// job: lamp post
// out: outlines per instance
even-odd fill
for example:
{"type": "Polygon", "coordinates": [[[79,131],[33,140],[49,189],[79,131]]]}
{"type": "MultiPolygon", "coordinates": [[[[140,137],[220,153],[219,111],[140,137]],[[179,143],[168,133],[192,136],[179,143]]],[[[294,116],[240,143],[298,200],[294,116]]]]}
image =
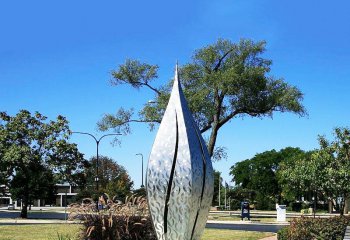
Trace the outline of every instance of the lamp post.
{"type": "Polygon", "coordinates": [[[99,172],[99,144],[102,139],[107,136],[110,136],[123,135],[119,133],[111,134],[106,134],[102,136],[98,139],[93,135],[89,133],[83,132],[73,132],[71,133],[79,134],[88,135],[92,137],[95,140],[96,144],[96,179],[95,177],[96,185],[96,190],[98,193],[99,189],[99,180],[98,176],[99,172]]]}
{"type": "Polygon", "coordinates": [[[225,180],[225,210],[227,210],[227,200],[226,196],[227,192],[227,184],[225,180]]]}
{"type": "Polygon", "coordinates": [[[219,196],[218,194],[219,200],[218,198],[219,202],[219,209],[221,206],[221,192],[220,194],[221,188],[221,178],[219,175],[219,196]]]}
{"type": "Polygon", "coordinates": [[[143,154],[142,153],[138,153],[135,155],[140,155],[141,156],[142,164],[142,172],[141,177],[142,175],[142,181],[141,188],[144,188],[143,175],[144,171],[143,170],[143,154]]]}

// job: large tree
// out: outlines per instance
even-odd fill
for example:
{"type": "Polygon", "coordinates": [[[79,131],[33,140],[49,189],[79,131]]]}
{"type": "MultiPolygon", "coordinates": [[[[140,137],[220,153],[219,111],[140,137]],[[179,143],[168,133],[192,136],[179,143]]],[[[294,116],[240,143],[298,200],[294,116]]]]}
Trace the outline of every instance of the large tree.
{"type": "Polygon", "coordinates": [[[258,203],[258,207],[267,208],[273,205],[276,201],[280,203],[282,200],[282,187],[279,181],[277,173],[279,172],[280,165],[285,162],[289,162],[296,156],[302,155],[305,153],[298,148],[288,147],[279,151],[273,150],[257,154],[253,158],[238,162],[231,167],[230,175],[232,176],[232,179],[236,184],[244,189],[248,189],[255,192],[258,203]]]}
{"type": "Polygon", "coordinates": [[[339,196],[340,198],[339,210],[341,214],[346,213],[349,211],[345,208],[346,200],[350,198],[350,132],[349,128],[338,127],[334,129],[334,141],[329,141],[323,136],[319,137],[320,150],[314,153],[314,157],[324,165],[321,177],[322,177],[322,185],[327,196],[335,201],[339,196]]]}
{"type": "Polygon", "coordinates": [[[339,210],[342,215],[344,212],[345,204],[345,200],[350,197],[350,133],[350,128],[338,128],[340,127],[334,129],[334,141],[329,141],[323,136],[319,136],[319,141],[320,149],[312,152],[304,158],[296,159],[295,163],[291,165],[284,165],[281,170],[281,175],[290,186],[314,192],[316,197],[318,193],[323,195],[337,204],[339,197],[339,210]]]}
{"type": "Polygon", "coordinates": [[[96,197],[100,196],[104,193],[107,193],[111,198],[116,197],[120,200],[124,200],[127,195],[130,194],[133,184],[133,182],[130,177],[128,173],[124,167],[111,158],[104,156],[99,156],[99,172],[98,170],[99,189],[96,193],[96,181],[95,183],[96,175],[96,157],[90,158],[88,166],[84,171],[87,180],[87,184],[85,189],[80,195],[83,197],[96,197]]]}
{"type": "MultiPolygon", "coordinates": [[[[220,39],[215,43],[195,51],[190,63],[183,65],[180,69],[180,77],[189,106],[202,133],[208,133],[208,148],[210,156],[219,159],[225,156],[224,149],[216,146],[217,137],[220,129],[234,118],[248,116],[257,117],[272,116],[274,112],[291,112],[303,116],[306,112],[302,104],[303,94],[298,88],[287,83],[281,78],[276,78],[269,74],[272,61],[262,57],[266,45],[264,41],[255,42],[251,40],[242,40],[236,44],[228,40],[220,39]]],[[[149,123],[152,130],[155,123],[160,123],[169,97],[171,81],[163,85],[157,84],[153,85],[153,81],[158,78],[158,66],[130,59],[112,72],[112,85],[126,84],[136,89],[146,88],[155,93],[155,101],[146,103],[136,117],[133,109],[120,108],[116,114],[106,114],[98,124],[100,130],[104,131],[111,129],[128,134],[131,128],[130,123],[135,122],[149,123]]]]}
{"type": "Polygon", "coordinates": [[[310,152],[298,153],[292,156],[286,161],[281,162],[279,169],[277,173],[278,181],[282,189],[282,193],[286,199],[292,201],[296,200],[302,196],[309,195],[310,192],[312,195],[320,189],[320,176],[318,172],[322,170],[321,167],[313,156],[314,151],[308,151],[310,152]]]}
{"type": "Polygon", "coordinates": [[[44,198],[53,197],[55,191],[54,186],[57,180],[63,179],[70,181],[74,181],[74,174],[78,172],[82,169],[85,162],[82,155],[78,150],[76,144],[68,143],[69,133],[68,121],[62,116],[58,116],[56,120],[47,121],[47,118],[38,112],[32,114],[26,110],[21,110],[15,116],[11,116],[4,112],[0,112],[0,163],[2,172],[6,174],[5,179],[5,183],[8,187],[13,198],[22,200],[23,205],[21,213],[22,218],[27,218],[27,207],[31,200],[44,197],[44,198]]]}

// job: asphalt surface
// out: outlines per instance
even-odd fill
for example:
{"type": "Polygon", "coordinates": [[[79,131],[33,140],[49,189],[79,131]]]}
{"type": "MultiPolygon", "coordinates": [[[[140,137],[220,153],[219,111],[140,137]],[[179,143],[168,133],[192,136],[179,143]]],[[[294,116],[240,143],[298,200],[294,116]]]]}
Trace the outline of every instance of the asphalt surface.
{"type": "MultiPolygon", "coordinates": [[[[65,223],[66,215],[64,212],[44,212],[46,211],[38,212],[28,212],[28,219],[24,220],[19,218],[21,213],[18,211],[0,211],[0,225],[14,225],[37,224],[52,224],[65,223]]],[[[207,221],[206,228],[224,229],[237,230],[254,231],[265,232],[271,232],[276,233],[277,231],[285,226],[285,224],[275,223],[267,223],[269,224],[262,223],[248,222],[234,221],[230,222],[222,221],[207,221]]]]}
{"type": "MultiPolygon", "coordinates": [[[[28,212],[28,218],[31,219],[56,219],[65,220],[67,216],[67,214],[59,212],[28,212]]],[[[3,218],[19,218],[20,216],[20,212],[18,211],[0,211],[0,219],[3,218]]]]}

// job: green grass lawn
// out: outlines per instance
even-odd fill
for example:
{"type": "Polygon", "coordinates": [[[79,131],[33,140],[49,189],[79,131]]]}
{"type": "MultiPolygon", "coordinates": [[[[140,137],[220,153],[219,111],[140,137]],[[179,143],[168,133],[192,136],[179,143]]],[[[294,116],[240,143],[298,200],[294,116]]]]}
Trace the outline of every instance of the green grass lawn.
{"type": "Polygon", "coordinates": [[[245,231],[229,230],[205,229],[204,233],[202,237],[202,240],[257,240],[266,237],[274,235],[271,233],[255,232],[249,231],[245,231]]]}
{"type": "MultiPolygon", "coordinates": [[[[79,232],[82,226],[78,224],[34,224],[32,225],[16,225],[0,226],[0,240],[27,240],[31,239],[40,240],[78,240],[79,232]],[[64,237],[66,238],[59,238],[59,236],[64,237]]],[[[203,234],[202,240],[256,240],[262,238],[273,235],[270,233],[253,232],[243,231],[227,230],[205,229],[204,236],[203,234]]]]}
{"type": "Polygon", "coordinates": [[[32,240],[30,239],[37,240],[57,240],[61,239],[57,236],[62,236],[67,238],[60,238],[63,240],[78,240],[79,233],[82,225],[76,224],[34,224],[32,225],[6,225],[0,226],[0,240],[32,240]]]}

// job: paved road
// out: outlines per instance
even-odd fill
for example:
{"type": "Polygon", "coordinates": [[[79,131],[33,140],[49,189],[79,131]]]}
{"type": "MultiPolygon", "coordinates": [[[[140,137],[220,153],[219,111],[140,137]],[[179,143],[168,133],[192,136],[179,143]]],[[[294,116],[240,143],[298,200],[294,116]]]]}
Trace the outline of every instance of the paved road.
{"type": "Polygon", "coordinates": [[[237,230],[252,231],[267,232],[271,232],[275,233],[280,229],[284,227],[285,227],[285,225],[269,224],[253,223],[245,224],[241,224],[233,223],[235,224],[223,223],[206,223],[206,228],[224,229],[237,230]]]}
{"type": "MultiPolygon", "coordinates": [[[[58,219],[65,220],[65,213],[55,212],[48,212],[50,213],[44,212],[29,212],[28,214],[28,218],[31,219],[58,219]]],[[[20,216],[20,212],[18,211],[0,211],[0,218],[19,218],[20,216]]]]}
{"type": "MultiPolygon", "coordinates": [[[[273,232],[275,233],[284,226],[279,224],[271,224],[253,223],[255,222],[249,223],[241,223],[237,222],[233,223],[223,222],[219,223],[218,221],[214,223],[207,223],[206,226],[208,228],[224,229],[239,230],[251,231],[268,232],[273,232]]],[[[45,222],[39,221],[39,219],[53,220],[54,219],[61,220],[65,220],[65,213],[61,212],[46,212],[28,212],[28,219],[38,219],[38,222],[19,223],[15,223],[11,221],[7,222],[0,222],[0,225],[5,225],[26,224],[47,224],[54,223],[49,221],[45,222]]],[[[21,212],[15,211],[0,211],[0,218],[11,218],[9,219],[19,218],[21,212]]]]}

